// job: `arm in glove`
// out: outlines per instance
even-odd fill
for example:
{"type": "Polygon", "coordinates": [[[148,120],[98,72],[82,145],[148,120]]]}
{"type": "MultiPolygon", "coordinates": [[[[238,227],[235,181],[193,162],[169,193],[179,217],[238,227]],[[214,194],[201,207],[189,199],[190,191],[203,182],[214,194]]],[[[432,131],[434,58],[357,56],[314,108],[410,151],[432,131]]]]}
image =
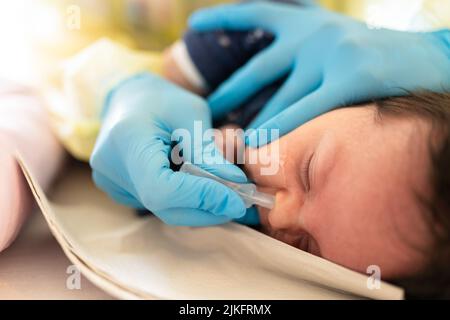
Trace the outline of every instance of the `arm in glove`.
{"type": "MultiPolygon", "coordinates": [[[[262,2],[253,2],[233,5],[224,5],[199,11],[190,18],[190,26],[197,31],[206,31],[217,29],[245,30],[256,28],[262,28],[273,33],[276,38],[272,45],[257,55],[225,82],[210,98],[210,106],[214,117],[220,117],[239,105],[267,85],[284,76],[289,75],[283,86],[269,102],[251,125],[252,128],[279,129],[281,136],[317,116],[337,107],[353,104],[370,100],[405,94],[409,91],[425,89],[440,92],[450,87],[450,30],[444,30],[428,33],[412,33],[381,29],[371,29],[366,25],[350,18],[323,9],[317,6],[307,6],[301,7],[278,3],[262,2]]],[[[249,142],[254,146],[255,139],[249,138],[249,142]]]]}

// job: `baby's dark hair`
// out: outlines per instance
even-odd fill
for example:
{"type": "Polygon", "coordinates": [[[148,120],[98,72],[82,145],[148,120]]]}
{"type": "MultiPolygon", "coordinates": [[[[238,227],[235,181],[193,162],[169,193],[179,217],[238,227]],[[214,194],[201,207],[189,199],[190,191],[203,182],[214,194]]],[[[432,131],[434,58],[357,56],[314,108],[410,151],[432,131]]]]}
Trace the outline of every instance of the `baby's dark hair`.
{"type": "Polygon", "coordinates": [[[405,289],[407,298],[418,299],[450,299],[450,93],[437,93],[425,91],[408,94],[407,96],[388,99],[376,102],[379,116],[396,116],[400,117],[411,116],[424,120],[431,125],[430,140],[429,144],[431,163],[429,181],[432,188],[432,197],[427,199],[418,196],[420,203],[423,207],[423,214],[433,238],[433,247],[427,251],[428,262],[425,270],[419,275],[406,279],[399,279],[396,283],[405,289]]]}

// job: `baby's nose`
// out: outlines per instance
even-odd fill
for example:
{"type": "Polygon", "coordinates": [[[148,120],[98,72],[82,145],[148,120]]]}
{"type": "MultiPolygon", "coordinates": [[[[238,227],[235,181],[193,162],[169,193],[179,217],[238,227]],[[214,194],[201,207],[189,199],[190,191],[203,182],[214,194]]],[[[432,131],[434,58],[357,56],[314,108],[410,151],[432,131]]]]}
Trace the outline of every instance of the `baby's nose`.
{"type": "Polygon", "coordinates": [[[268,218],[269,223],[272,228],[276,229],[283,230],[300,227],[300,215],[301,209],[303,205],[303,194],[297,190],[281,190],[276,193],[276,197],[275,204],[274,208],[270,212],[268,218]]]}

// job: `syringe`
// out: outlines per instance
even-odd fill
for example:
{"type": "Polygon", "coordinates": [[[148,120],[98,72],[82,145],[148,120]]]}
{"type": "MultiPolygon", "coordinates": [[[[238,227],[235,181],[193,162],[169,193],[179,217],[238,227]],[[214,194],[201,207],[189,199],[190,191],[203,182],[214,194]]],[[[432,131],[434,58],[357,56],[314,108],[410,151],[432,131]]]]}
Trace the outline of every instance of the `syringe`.
{"type": "Polygon", "coordinates": [[[275,197],[272,195],[257,191],[256,185],[251,183],[239,183],[228,181],[213,174],[189,162],[186,162],[181,166],[180,171],[186,173],[200,177],[208,178],[216,181],[234,190],[243,200],[247,208],[251,207],[253,205],[257,205],[265,208],[272,209],[274,206],[275,197]]]}

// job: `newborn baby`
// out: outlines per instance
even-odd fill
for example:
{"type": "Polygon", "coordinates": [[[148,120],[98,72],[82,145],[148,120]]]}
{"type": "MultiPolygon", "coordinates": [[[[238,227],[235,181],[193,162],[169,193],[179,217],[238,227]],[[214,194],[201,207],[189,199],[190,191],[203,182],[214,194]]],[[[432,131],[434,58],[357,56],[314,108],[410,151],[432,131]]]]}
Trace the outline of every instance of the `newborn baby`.
{"type": "MultiPolygon", "coordinates": [[[[450,259],[450,205],[448,164],[450,160],[449,136],[450,108],[450,95],[427,92],[329,112],[305,124],[268,146],[258,149],[246,149],[242,140],[236,139],[232,132],[219,142],[225,155],[232,151],[229,160],[244,164],[243,168],[251,179],[265,192],[271,193],[276,196],[275,207],[270,211],[258,207],[263,231],[284,242],[354,270],[365,273],[370,266],[379,266],[383,279],[401,281],[407,292],[414,294],[446,294],[450,285],[449,263],[450,259]],[[257,161],[242,161],[251,158],[257,161]]],[[[81,53],[72,62],[73,72],[67,72],[68,93],[74,92],[79,109],[98,121],[105,92],[117,85],[109,79],[124,79],[139,72],[150,71],[205,97],[256,54],[271,44],[274,36],[261,30],[250,30],[246,32],[229,32],[221,31],[206,33],[187,32],[184,38],[166,50],[163,57],[158,53],[142,55],[104,41],[81,53]],[[117,62],[121,61],[119,72],[114,71],[114,77],[104,77],[117,62]]],[[[265,88],[222,119],[216,119],[215,127],[229,128],[246,128],[283,82],[283,77],[265,88]]],[[[80,158],[88,159],[96,135],[88,135],[89,144],[74,144],[86,146],[80,158]]]]}
{"type": "MultiPolygon", "coordinates": [[[[449,252],[449,211],[448,178],[450,102],[450,94],[425,93],[332,111],[301,126],[278,141],[259,149],[244,148],[244,142],[230,130],[245,127],[278,87],[282,79],[248,101],[239,109],[220,122],[224,139],[216,139],[229,161],[243,163],[245,172],[263,191],[277,196],[273,210],[258,208],[262,231],[286,243],[354,270],[365,273],[368,267],[374,265],[380,267],[383,279],[401,281],[411,293],[430,293],[426,290],[448,288],[449,252]],[[266,167],[276,167],[275,174],[262,174],[266,167]],[[248,159],[267,159],[250,163],[248,159]],[[236,159],[240,153],[245,159],[236,159]]],[[[211,67],[215,55],[233,56],[230,52],[231,42],[244,43],[243,38],[259,37],[262,50],[270,41],[267,35],[258,31],[246,33],[229,35],[219,32],[214,35],[196,35],[189,32],[184,41],[206,42],[204,56],[208,56],[208,49],[213,41],[224,44],[223,52],[213,51],[207,61],[195,59],[190,53],[189,44],[179,42],[165,52],[165,77],[194,92],[205,95],[211,91],[208,80],[200,70],[208,67],[220,74],[220,63],[211,67]]],[[[251,50],[249,56],[236,64],[243,63],[259,50],[251,50]]],[[[221,72],[228,77],[230,72],[221,72]]]]}

